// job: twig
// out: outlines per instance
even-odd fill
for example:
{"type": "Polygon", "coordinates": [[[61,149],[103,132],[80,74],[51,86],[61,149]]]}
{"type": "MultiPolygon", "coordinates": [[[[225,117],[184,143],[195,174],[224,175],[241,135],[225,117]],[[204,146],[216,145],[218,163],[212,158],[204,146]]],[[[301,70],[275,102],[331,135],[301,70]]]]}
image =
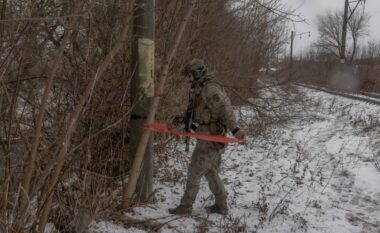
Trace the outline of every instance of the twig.
{"type": "Polygon", "coordinates": [[[294,187],[292,187],[279,202],[273,210],[269,216],[269,217],[268,221],[271,222],[277,213],[278,208],[279,208],[285,199],[290,194],[294,187]]]}
{"type": "MultiPolygon", "coordinates": [[[[63,40],[58,51],[54,60],[51,68],[49,72],[44,91],[39,108],[39,111],[36,124],[36,128],[34,134],[34,140],[32,146],[31,153],[27,152],[26,155],[29,155],[28,159],[28,163],[24,174],[24,178],[22,181],[22,185],[25,190],[27,195],[29,193],[30,185],[33,173],[35,169],[35,163],[37,156],[37,152],[39,144],[40,144],[41,134],[45,112],[46,107],[55,75],[59,67],[60,61],[63,55],[64,51],[67,47],[67,43],[69,42],[71,35],[73,31],[72,29],[76,22],[75,18],[71,23],[71,27],[65,35],[63,40]]],[[[21,215],[25,216],[26,212],[26,204],[27,196],[23,195],[21,196],[20,207],[21,215]]],[[[22,221],[23,217],[18,218],[22,221]]]]}
{"type": "Polygon", "coordinates": [[[146,219],[142,220],[129,217],[125,217],[124,215],[120,216],[119,215],[117,222],[118,222],[122,224],[126,227],[135,226],[143,226],[152,230],[152,228],[156,231],[163,227],[171,222],[179,219],[189,217],[185,215],[181,216],[177,216],[173,218],[172,217],[174,216],[170,215],[152,219],[146,219]],[[162,223],[161,222],[157,222],[157,220],[166,219],[168,218],[172,218],[162,223]]]}
{"type": "Polygon", "coordinates": [[[335,169],[336,171],[337,166],[339,163],[339,161],[337,161],[333,168],[333,171],[332,171],[328,180],[324,186],[322,191],[321,192],[322,195],[323,193],[330,182],[332,178],[335,173],[335,169]]]}
{"type": "Polygon", "coordinates": [[[87,16],[84,14],[71,14],[73,15],[69,15],[57,17],[36,17],[22,18],[10,19],[6,19],[0,20],[0,24],[14,22],[24,22],[22,21],[31,22],[47,21],[56,20],[62,20],[66,18],[74,18],[87,16]]]}
{"type": "Polygon", "coordinates": [[[66,132],[62,134],[58,141],[59,149],[58,155],[56,159],[57,165],[53,171],[50,181],[48,185],[48,191],[45,200],[46,204],[43,208],[42,213],[40,217],[39,232],[42,233],[44,232],[50,210],[52,205],[53,191],[58,181],[61,171],[66,160],[68,156],[67,151],[70,146],[72,136],[76,129],[79,118],[81,114],[86,107],[90,100],[94,89],[98,80],[102,77],[107,68],[111,63],[116,54],[124,47],[126,38],[129,30],[128,24],[129,20],[129,17],[125,17],[125,25],[119,39],[114,46],[101,63],[98,68],[93,78],[89,82],[84,92],[70,117],[66,132]]]}

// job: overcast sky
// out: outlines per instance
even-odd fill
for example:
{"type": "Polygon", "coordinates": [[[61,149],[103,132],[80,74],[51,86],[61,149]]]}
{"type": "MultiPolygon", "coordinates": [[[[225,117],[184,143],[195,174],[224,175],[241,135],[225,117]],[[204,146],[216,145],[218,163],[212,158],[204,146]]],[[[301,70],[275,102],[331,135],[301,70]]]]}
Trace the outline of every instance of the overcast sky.
{"type": "MultiPolygon", "coordinates": [[[[282,0],[288,7],[293,9],[297,9],[297,13],[302,15],[306,20],[308,24],[304,23],[296,23],[292,26],[297,34],[309,31],[311,32],[311,36],[309,39],[308,35],[303,35],[301,39],[298,35],[294,41],[294,46],[295,54],[299,54],[306,51],[309,46],[318,39],[317,22],[317,15],[323,14],[327,9],[335,10],[337,9],[343,11],[344,7],[344,0],[282,0]]],[[[380,0],[367,0],[365,6],[365,12],[371,16],[370,20],[369,31],[370,35],[364,40],[372,39],[380,41],[380,0]]],[[[351,6],[354,6],[354,3],[351,3],[351,6]]],[[[362,8],[357,9],[361,10],[362,8]]]]}

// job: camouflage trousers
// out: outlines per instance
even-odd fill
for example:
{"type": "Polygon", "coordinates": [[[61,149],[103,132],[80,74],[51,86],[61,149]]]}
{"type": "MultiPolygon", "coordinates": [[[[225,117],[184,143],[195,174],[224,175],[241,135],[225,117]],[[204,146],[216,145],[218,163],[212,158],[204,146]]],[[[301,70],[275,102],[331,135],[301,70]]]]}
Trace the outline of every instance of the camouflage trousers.
{"type": "Polygon", "coordinates": [[[223,183],[218,174],[220,169],[221,160],[221,156],[225,149],[225,145],[218,143],[204,141],[198,140],[197,144],[193,152],[190,163],[188,169],[187,182],[184,194],[181,200],[181,205],[192,205],[194,202],[198,192],[199,191],[200,181],[204,175],[209,185],[210,189],[215,196],[215,204],[222,208],[227,208],[227,202],[226,204],[227,195],[223,183]]]}

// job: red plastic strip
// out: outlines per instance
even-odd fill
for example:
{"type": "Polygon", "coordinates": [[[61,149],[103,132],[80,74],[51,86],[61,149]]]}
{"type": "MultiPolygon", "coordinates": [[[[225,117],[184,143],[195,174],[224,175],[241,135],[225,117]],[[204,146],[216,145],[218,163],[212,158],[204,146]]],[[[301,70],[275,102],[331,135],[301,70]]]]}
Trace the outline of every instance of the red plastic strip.
{"type": "Polygon", "coordinates": [[[175,136],[182,136],[196,138],[202,140],[215,142],[226,143],[243,143],[244,141],[243,139],[239,139],[226,137],[219,135],[214,135],[199,133],[193,133],[189,132],[181,131],[170,130],[168,126],[165,124],[161,124],[158,123],[154,124],[146,124],[144,127],[145,130],[153,131],[154,132],[163,133],[175,136]]]}
{"type": "Polygon", "coordinates": [[[156,89],[155,90],[154,96],[163,96],[163,93],[161,89],[158,88],[156,89]]]}

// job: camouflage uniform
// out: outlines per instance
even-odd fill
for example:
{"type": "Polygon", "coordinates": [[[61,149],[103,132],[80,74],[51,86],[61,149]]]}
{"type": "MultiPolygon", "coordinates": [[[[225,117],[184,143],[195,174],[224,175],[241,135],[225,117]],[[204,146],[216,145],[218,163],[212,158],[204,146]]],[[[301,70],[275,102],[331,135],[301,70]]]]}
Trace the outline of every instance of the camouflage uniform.
{"type": "MultiPolygon", "coordinates": [[[[204,175],[215,198],[215,203],[222,212],[227,213],[227,202],[226,204],[227,195],[223,183],[218,174],[221,162],[221,155],[225,152],[226,144],[221,143],[198,140],[192,155],[190,164],[188,168],[188,174],[186,187],[184,195],[181,200],[181,206],[192,206],[198,192],[201,179],[204,175]]],[[[230,101],[226,94],[220,85],[212,81],[211,76],[206,76],[195,82],[194,97],[194,105],[193,122],[200,124],[195,132],[218,135],[225,135],[228,128],[231,131],[236,128],[236,122],[230,101]]]]}

